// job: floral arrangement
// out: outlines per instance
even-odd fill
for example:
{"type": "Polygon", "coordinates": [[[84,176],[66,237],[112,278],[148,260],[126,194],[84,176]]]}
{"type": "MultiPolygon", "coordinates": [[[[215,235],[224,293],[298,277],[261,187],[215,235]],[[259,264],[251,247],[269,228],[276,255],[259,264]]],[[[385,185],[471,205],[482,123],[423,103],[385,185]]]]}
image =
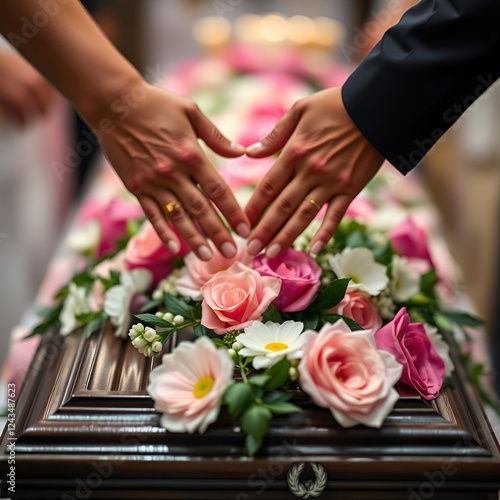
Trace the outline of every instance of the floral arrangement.
{"type": "MultiPolygon", "coordinates": [[[[222,256],[212,244],[214,256],[208,263],[200,260],[183,245],[180,254],[172,255],[163,245],[135,201],[118,195],[103,203],[88,199],[81,208],[76,229],[68,236],[68,245],[83,257],[81,270],[59,290],[55,306],[44,311],[44,320],[34,330],[35,335],[57,325],[64,336],[82,327],[88,336],[107,320],[112,323],[116,337],[129,339],[144,356],[157,356],[174,333],[190,327],[196,340],[182,342],[152,371],[148,391],[161,415],[161,425],[171,432],[204,432],[217,418],[223,406],[245,431],[247,451],[251,456],[259,450],[273,415],[302,411],[292,398],[300,390],[319,406],[329,409],[334,419],[345,428],[360,424],[379,428],[400,397],[395,384],[404,384],[425,400],[437,398],[444,379],[454,368],[438,328],[452,330],[451,324],[474,327],[482,323],[467,314],[443,310],[436,291],[446,283],[437,275],[425,231],[417,225],[402,203],[392,198],[390,222],[381,223],[387,210],[387,183],[378,180],[354,201],[331,241],[320,254],[314,257],[306,252],[323,213],[309,226],[291,248],[273,260],[263,254],[253,257],[247,251],[245,241],[235,236],[238,252],[232,260],[222,256]]],[[[176,73],[167,85],[211,104],[206,112],[222,127],[230,127],[242,144],[250,144],[270,130],[293,99],[314,89],[304,78],[286,72],[243,75],[225,59],[194,63],[176,73]],[[193,83],[195,75],[222,73],[200,71],[207,64],[223,66],[224,80],[193,83]],[[272,104],[262,105],[264,95],[272,104]],[[238,121],[228,118],[231,111],[238,121]],[[241,94],[251,97],[241,101],[241,94]]],[[[254,186],[272,164],[273,159],[253,160],[246,157],[224,163],[213,158],[243,205],[254,186]]]]}

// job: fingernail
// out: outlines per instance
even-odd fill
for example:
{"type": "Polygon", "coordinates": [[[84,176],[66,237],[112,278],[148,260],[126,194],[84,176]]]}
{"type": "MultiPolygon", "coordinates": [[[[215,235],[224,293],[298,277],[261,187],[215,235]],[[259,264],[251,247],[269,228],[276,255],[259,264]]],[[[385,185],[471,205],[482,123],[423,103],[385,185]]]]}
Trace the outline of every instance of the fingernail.
{"type": "Polygon", "coordinates": [[[223,255],[227,258],[231,258],[235,256],[237,251],[236,247],[231,243],[229,242],[224,242],[221,246],[221,250],[223,255]]]}
{"type": "Polygon", "coordinates": [[[237,234],[242,237],[247,239],[250,234],[250,227],[245,223],[241,223],[237,225],[236,230],[237,234]]]}
{"type": "Polygon", "coordinates": [[[211,259],[213,255],[212,251],[206,246],[204,245],[200,245],[197,250],[198,250],[198,254],[201,259],[205,261],[207,261],[211,259]]]}
{"type": "Polygon", "coordinates": [[[314,244],[310,249],[310,255],[314,258],[319,254],[325,245],[324,242],[320,241],[318,241],[314,243],[314,244]]]}
{"type": "Polygon", "coordinates": [[[180,249],[180,245],[176,242],[171,240],[171,241],[168,242],[167,247],[170,252],[170,253],[175,255],[179,253],[180,249]]]}
{"type": "Polygon", "coordinates": [[[261,141],[260,141],[251,145],[246,148],[246,151],[249,152],[253,153],[259,150],[263,147],[263,145],[261,141]]]}
{"type": "Polygon", "coordinates": [[[230,145],[232,149],[234,149],[240,152],[244,152],[248,149],[246,148],[240,144],[237,143],[233,141],[231,141],[230,145]]]}
{"type": "Polygon", "coordinates": [[[282,247],[280,244],[274,244],[266,250],[266,255],[268,259],[272,259],[278,256],[281,251],[282,247]]]}
{"type": "Polygon", "coordinates": [[[258,239],[253,239],[248,245],[247,249],[249,254],[253,255],[257,255],[262,249],[263,247],[263,243],[258,239]]]}

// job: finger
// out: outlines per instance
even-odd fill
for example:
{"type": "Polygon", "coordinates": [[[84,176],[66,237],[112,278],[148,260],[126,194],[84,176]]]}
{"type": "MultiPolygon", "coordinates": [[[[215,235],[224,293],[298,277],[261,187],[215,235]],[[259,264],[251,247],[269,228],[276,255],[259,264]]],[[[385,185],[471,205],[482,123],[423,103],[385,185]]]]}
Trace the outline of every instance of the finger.
{"type": "Polygon", "coordinates": [[[248,243],[248,250],[250,254],[255,255],[259,253],[275,236],[294,213],[302,202],[310,190],[304,183],[297,182],[295,178],[282,192],[276,199],[272,206],[267,212],[254,230],[251,238],[248,243]]]}
{"type": "Polygon", "coordinates": [[[196,104],[193,104],[193,107],[189,110],[188,114],[190,121],[197,136],[201,139],[216,153],[222,156],[231,158],[243,155],[246,151],[246,148],[234,142],[229,141],[207,117],[201,112],[196,104]]]}
{"type": "Polygon", "coordinates": [[[294,132],[301,117],[301,105],[295,104],[280,120],[271,132],[261,141],[247,147],[246,152],[248,156],[255,158],[260,158],[270,156],[281,150],[285,145],[294,132]]]}
{"type": "Polygon", "coordinates": [[[235,197],[227,184],[212,166],[209,163],[206,168],[200,169],[195,180],[199,183],[203,191],[208,199],[214,202],[232,229],[243,238],[247,238],[250,234],[250,224],[248,218],[237,202],[235,197]]]}
{"type": "Polygon", "coordinates": [[[245,213],[249,220],[252,228],[255,226],[266,209],[277,197],[290,181],[293,175],[293,170],[284,157],[280,157],[259,183],[245,208],[245,213]]]}
{"type": "Polygon", "coordinates": [[[181,200],[177,199],[175,195],[163,190],[153,190],[152,194],[162,208],[164,219],[169,221],[176,229],[179,234],[188,247],[202,260],[207,261],[213,256],[213,252],[208,245],[206,240],[197,227],[189,215],[186,208],[183,204],[181,200]]]}
{"type": "Polygon", "coordinates": [[[210,202],[204,194],[192,184],[187,184],[176,188],[176,192],[180,200],[190,200],[184,203],[184,208],[190,217],[196,220],[208,238],[210,238],[221,253],[227,258],[231,258],[236,255],[237,249],[230,233],[210,202]]]}
{"type": "Polygon", "coordinates": [[[283,251],[291,246],[295,240],[307,227],[320,211],[323,205],[328,199],[328,195],[318,190],[314,190],[309,193],[299,205],[294,213],[279,232],[268,245],[266,253],[268,258],[275,258],[283,251]]]}
{"type": "Polygon", "coordinates": [[[156,201],[147,196],[139,196],[137,198],[146,216],[153,226],[161,240],[171,253],[175,255],[179,253],[181,246],[179,241],[175,233],[169,225],[162,211],[156,201]]]}
{"type": "Polygon", "coordinates": [[[326,245],[335,232],[347,209],[352,201],[353,197],[349,195],[336,195],[329,204],[327,210],[320,228],[312,239],[310,246],[310,252],[312,256],[316,257],[326,245]]]}

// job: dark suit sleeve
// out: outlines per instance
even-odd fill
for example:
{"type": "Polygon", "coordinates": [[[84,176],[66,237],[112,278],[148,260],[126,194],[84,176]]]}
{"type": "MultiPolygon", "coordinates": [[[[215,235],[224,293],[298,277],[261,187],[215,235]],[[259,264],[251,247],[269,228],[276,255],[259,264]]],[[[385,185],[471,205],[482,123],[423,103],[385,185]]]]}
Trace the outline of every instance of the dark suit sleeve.
{"type": "Polygon", "coordinates": [[[416,6],[406,12],[399,23],[387,31],[382,39],[353,73],[343,86],[342,95],[347,112],[373,146],[399,170],[405,174],[414,167],[441,136],[459,117],[469,105],[491,85],[500,75],[500,0],[421,0],[416,6]]]}

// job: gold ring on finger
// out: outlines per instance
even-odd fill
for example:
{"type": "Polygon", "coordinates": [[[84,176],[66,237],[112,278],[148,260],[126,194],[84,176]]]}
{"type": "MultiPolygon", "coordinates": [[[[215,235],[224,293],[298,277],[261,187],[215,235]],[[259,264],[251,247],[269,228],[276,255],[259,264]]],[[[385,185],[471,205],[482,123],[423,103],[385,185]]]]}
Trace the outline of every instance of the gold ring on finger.
{"type": "Polygon", "coordinates": [[[318,211],[322,208],[316,201],[309,197],[308,197],[304,199],[308,201],[312,204],[312,205],[316,207],[318,211]]]}
{"type": "Polygon", "coordinates": [[[167,214],[169,214],[173,212],[177,209],[181,207],[182,207],[182,203],[178,200],[174,200],[176,201],[168,202],[164,207],[164,208],[167,214]]]}

